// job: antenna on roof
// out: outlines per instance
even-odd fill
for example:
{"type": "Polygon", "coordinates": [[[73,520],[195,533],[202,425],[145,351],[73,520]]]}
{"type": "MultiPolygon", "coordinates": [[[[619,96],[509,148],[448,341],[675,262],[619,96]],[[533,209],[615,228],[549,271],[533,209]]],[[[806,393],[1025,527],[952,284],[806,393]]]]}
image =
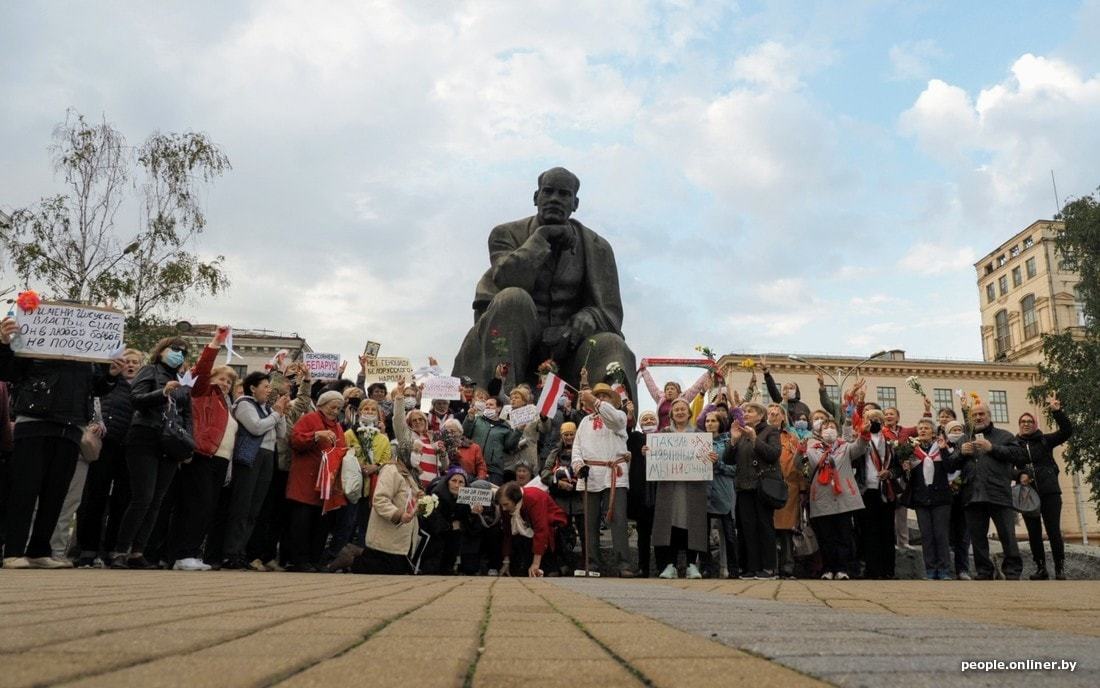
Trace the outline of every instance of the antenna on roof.
{"type": "Polygon", "coordinates": [[[1061,209],[1059,197],[1057,190],[1054,172],[1053,169],[1051,171],[1052,183],[1055,201],[1055,218],[1060,213],[1061,209]]]}

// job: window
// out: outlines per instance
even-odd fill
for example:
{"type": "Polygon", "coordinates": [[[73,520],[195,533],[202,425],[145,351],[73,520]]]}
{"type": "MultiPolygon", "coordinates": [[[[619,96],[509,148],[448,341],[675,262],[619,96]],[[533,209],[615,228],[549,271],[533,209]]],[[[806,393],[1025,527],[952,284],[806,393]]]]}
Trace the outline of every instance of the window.
{"type": "Polygon", "coordinates": [[[998,357],[1005,355],[1011,346],[1011,340],[1008,323],[1008,315],[1006,310],[999,310],[995,316],[995,351],[998,357]]]}
{"type": "Polygon", "coordinates": [[[951,389],[935,388],[933,391],[933,396],[934,412],[938,412],[938,409],[947,408],[954,410],[954,397],[951,389]]]}
{"type": "Polygon", "coordinates": [[[998,280],[999,292],[1001,296],[1005,296],[1008,291],[1008,279],[1006,275],[1001,275],[998,280]]]}
{"type": "Polygon", "coordinates": [[[826,393],[828,397],[834,404],[839,411],[840,405],[840,398],[839,389],[836,385],[826,384],[826,393]]]}
{"type": "Polygon", "coordinates": [[[1084,296],[1080,285],[1074,286],[1075,306],[1078,326],[1084,327],[1088,325],[1088,319],[1085,312],[1084,296]]]}
{"type": "Polygon", "coordinates": [[[1035,307],[1035,296],[1029,293],[1021,302],[1021,309],[1023,322],[1024,336],[1025,341],[1039,335],[1039,331],[1038,322],[1035,307]]]}
{"type": "Polygon", "coordinates": [[[997,257],[997,267],[1001,267],[1005,265],[1007,261],[1005,254],[1001,254],[1001,255],[997,257]]]}
{"type": "Polygon", "coordinates": [[[1015,257],[1019,255],[1021,251],[1018,245],[1014,245],[1010,250],[1010,255],[1011,257],[1015,257]]]}
{"type": "Polygon", "coordinates": [[[1019,287],[1022,283],[1022,277],[1021,268],[1018,266],[1012,269],[1012,277],[1013,287],[1019,287]]]}
{"type": "Polygon", "coordinates": [[[1028,236],[1023,241],[1023,248],[1025,249],[1029,248],[1034,245],[1033,237],[1028,236]]]}
{"type": "Polygon", "coordinates": [[[1027,278],[1033,278],[1037,275],[1036,264],[1036,259],[1033,257],[1026,259],[1025,264],[1027,278]]]}
{"type": "Polygon", "coordinates": [[[995,286],[992,282],[986,285],[986,292],[987,302],[991,303],[995,300],[996,296],[995,286]]]}
{"type": "Polygon", "coordinates": [[[987,263],[985,266],[985,274],[987,275],[992,273],[994,269],[992,263],[987,263]]]}
{"type": "Polygon", "coordinates": [[[879,405],[884,409],[897,406],[897,392],[895,387],[877,387],[877,397],[879,405]]]}
{"type": "Polygon", "coordinates": [[[229,366],[234,370],[238,377],[238,378],[243,379],[248,374],[247,365],[233,364],[229,366]]]}
{"type": "Polygon", "coordinates": [[[989,394],[989,405],[991,420],[995,423],[1009,423],[1009,415],[1007,399],[1007,392],[998,390],[991,390],[989,394]]]}

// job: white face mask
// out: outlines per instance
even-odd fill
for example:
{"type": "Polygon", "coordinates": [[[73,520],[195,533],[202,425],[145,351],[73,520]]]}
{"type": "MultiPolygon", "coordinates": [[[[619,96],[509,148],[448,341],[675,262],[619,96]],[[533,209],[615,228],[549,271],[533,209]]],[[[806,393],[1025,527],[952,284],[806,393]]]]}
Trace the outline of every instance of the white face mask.
{"type": "Polygon", "coordinates": [[[642,424],[641,427],[641,431],[646,434],[649,434],[657,431],[659,425],[653,424],[642,424]]]}
{"type": "Polygon", "coordinates": [[[797,391],[793,389],[792,389],[788,391],[787,395],[787,399],[792,401],[796,400],[797,396],[797,391]]]}
{"type": "Polygon", "coordinates": [[[947,440],[952,443],[957,443],[963,438],[963,433],[948,433],[946,436],[947,440]]]}
{"type": "Polygon", "coordinates": [[[482,414],[485,418],[489,420],[493,420],[497,418],[498,414],[497,410],[494,408],[485,408],[482,414]]]}
{"type": "Polygon", "coordinates": [[[826,443],[831,444],[836,441],[837,437],[837,430],[834,428],[827,428],[821,432],[822,438],[826,443]]]}
{"type": "Polygon", "coordinates": [[[404,400],[404,408],[407,410],[411,410],[417,407],[417,403],[415,397],[406,397],[404,400]]]}
{"type": "Polygon", "coordinates": [[[820,433],[824,420],[819,418],[813,421],[812,426],[814,433],[820,433]]]}

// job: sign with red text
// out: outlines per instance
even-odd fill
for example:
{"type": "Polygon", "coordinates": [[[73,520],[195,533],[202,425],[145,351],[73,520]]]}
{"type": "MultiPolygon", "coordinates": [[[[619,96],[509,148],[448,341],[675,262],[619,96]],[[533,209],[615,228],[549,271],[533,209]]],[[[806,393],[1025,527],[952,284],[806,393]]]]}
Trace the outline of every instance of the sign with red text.
{"type": "Polygon", "coordinates": [[[125,347],[123,342],[125,314],[115,309],[77,304],[43,302],[33,311],[28,313],[17,307],[14,316],[19,329],[11,342],[11,349],[16,356],[31,358],[98,362],[105,363],[121,355],[125,347]]]}
{"type": "Polygon", "coordinates": [[[648,449],[646,456],[646,481],[709,481],[713,479],[713,465],[707,457],[713,446],[710,433],[653,433],[646,436],[646,445],[648,449]]]}
{"type": "Polygon", "coordinates": [[[329,381],[339,379],[340,375],[340,371],[341,359],[339,354],[315,352],[304,352],[302,355],[302,361],[309,371],[313,380],[329,381]]]}

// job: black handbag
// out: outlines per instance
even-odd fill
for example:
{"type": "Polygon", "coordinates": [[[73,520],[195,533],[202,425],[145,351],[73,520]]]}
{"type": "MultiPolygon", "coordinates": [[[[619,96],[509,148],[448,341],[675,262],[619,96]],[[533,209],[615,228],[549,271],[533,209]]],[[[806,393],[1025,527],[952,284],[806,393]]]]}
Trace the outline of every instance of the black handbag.
{"type": "MultiPolygon", "coordinates": [[[[763,471],[758,469],[759,493],[764,504],[771,509],[778,509],[784,507],[788,501],[789,493],[788,485],[777,469],[763,471]]],[[[753,460],[754,467],[758,467],[760,462],[753,460]]]]}
{"type": "Polygon", "coordinates": [[[163,423],[161,435],[161,449],[167,457],[178,462],[184,462],[191,459],[195,449],[195,442],[191,432],[179,411],[173,399],[169,396],[163,415],[163,423]]]}

